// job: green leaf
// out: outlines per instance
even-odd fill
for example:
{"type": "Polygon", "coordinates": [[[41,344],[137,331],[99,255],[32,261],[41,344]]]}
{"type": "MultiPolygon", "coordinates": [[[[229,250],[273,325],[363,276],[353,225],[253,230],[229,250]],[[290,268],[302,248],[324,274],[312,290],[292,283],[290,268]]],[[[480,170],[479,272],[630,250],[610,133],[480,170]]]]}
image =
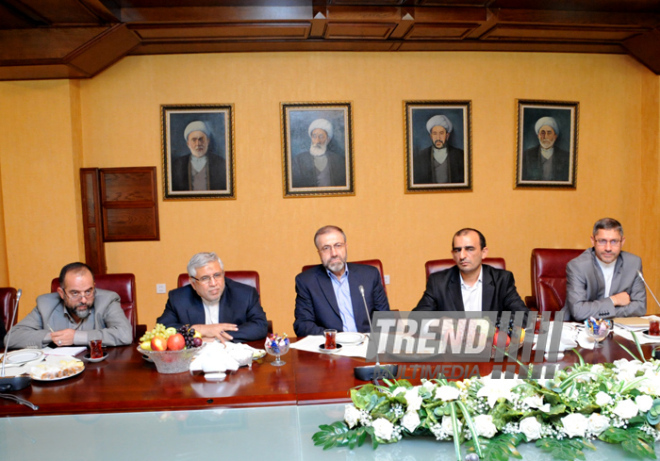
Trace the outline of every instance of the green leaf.
{"type": "Polygon", "coordinates": [[[595,449],[595,447],[590,443],[582,439],[564,439],[560,440],[549,438],[536,440],[536,446],[542,450],[550,453],[553,458],[569,461],[577,459],[585,460],[586,458],[583,452],[583,448],[595,449]]]}
{"type": "MultiPolygon", "coordinates": [[[[524,440],[524,435],[520,434],[500,434],[490,439],[478,438],[482,453],[481,459],[489,461],[507,461],[512,457],[518,459],[522,459],[522,456],[516,447],[524,440]]],[[[475,452],[474,447],[470,446],[468,449],[469,452],[475,452]]]]}

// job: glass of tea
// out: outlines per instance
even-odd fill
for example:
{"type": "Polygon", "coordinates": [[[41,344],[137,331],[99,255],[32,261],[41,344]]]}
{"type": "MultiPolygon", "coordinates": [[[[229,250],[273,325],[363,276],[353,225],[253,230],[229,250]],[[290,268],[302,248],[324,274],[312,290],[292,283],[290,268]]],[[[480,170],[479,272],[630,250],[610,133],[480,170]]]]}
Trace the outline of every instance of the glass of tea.
{"type": "Polygon", "coordinates": [[[325,344],[324,348],[327,350],[332,350],[336,349],[336,338],[337,330],[333,329],[325,329],[324,332],[325,340],[325,344]]]}
{"type": "Polygon", "coordinates": [[[103,341],[99,339],[97,340],[93,340],[89,341],[90,360],[91,359],[99,359],[103,357],[102,342],[103,341]]]}
{"type": "Polygon", "coordinates": [[[651,336],[660,336],[660,318],[656,317],[651,317],[649,320],[649,329],[648,334],[651,336]]]}

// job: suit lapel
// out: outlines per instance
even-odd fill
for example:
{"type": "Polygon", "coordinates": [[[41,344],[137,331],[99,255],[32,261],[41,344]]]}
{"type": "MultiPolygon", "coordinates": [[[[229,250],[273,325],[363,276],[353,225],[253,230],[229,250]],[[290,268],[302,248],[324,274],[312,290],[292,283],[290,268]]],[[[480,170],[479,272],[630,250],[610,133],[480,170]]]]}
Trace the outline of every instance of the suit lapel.
{"type": "Polygon", "coordinates": [[[595,268],[594,272],[596,276],[597,291],[599,298],[603,298],[605,294],[605,282],[602,270],[599,264],[596,256],[594,251],[592,251],[592,263],[594,264],[595,268]]]}
{"type": "Polygon", "coordinates": [[[623,261],[622,256],[620,253],[615,263],[615,267],[611,284],[610,291],[610,295],[618,293],[622,291],[619,287],[621,281],[623,270],[623,261]]]}
{"type": "Polygon", "coordinates": [[[483,270],[482,289],[482,311],[488,311],[492,310],[495,290],[494,287],[494,283],[490,267],[482,265],[483,270]]]}
{"type": "Polygon", "coordinates": [[[449,280],[449,290],[450,298],[454,306],[456,311],[464,311],[460,280],[460,273],[457,266],[455,266],[451,269],[453,272],[449,280]]]}
{"type": "Polygon", "coordinates": [[[189,321],[190,325],[197,324],[205,324],[206,322],[204,308],[201,298],[191,287],[191,296],[190,301],[194,309],[186,309],[189,313],[189,321]]]}
{"type": "MultiPolygon", "coordinates": [[[[362,332],[361,325],[364,323],[368,325],[368,321],[366,317],[366,312],[364,308],[364,301],[362,300],[362,296],[359,290],[359,287],[362,282],[359,278],[354,265],[351,265],[349,269],[349,286],[354,317],[357,329],[362,332]]],[[[373,311],[373,306],[366,306],[370,308],[370,312],[373,311]]],[[[367,291],[365,287],[365,297],[367,291]]]]}
{"type": "Polygon", "coordinates": [[[327,273],[326,269],[322,265],[317,275],[317,279],[321,290],[329,304],[335,313],[341,318],[335,294],[330,278],[327,273]]]}

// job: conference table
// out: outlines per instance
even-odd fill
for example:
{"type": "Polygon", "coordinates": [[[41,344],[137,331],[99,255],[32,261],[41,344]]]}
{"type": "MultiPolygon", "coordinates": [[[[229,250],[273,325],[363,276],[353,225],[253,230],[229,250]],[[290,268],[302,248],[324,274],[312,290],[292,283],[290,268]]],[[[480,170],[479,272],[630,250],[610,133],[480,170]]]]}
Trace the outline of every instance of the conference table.
{"type": "MultiPolygon", "coordinates": [[[[178,459],[191,459],[210,454],[216,449],[222,449],[223,456],[249,448],[267,456],[280,451],[292,459],[323,459],[328,454],[348,453],[347,449],[324,451],[312,445],[311,436],[319,426],[343,419],[343,405],[350,400],[350,389],[365,383],[354,378],[352,369],[366,364],[364,359],[301,351],[292,349],[281,358],[288,363],[278,368],[269,364],[275,358],[268,356],[227,375],[225,381],[207,381],[203,375],[157,373],[155,364],[145,361],[134,345],[107,349],[108,357],[104,362],[86,364],[86,369],[78,376],[52,383],[34,382],[29,388],[12,393],[39,406],[37,411],[11,401],[0,399],[0,459],[12,459],[20,453],[23,459],[35,459],[55,447],[68,453],[67,459],[137,459],[150,454],[143,445],[151,436],[158,439],[157,454],[177,449],[186,453],[178,459]],[[112,440],[125,440],[120,445],[112,440]]],[[[453,444],[435,442],[431,439],[378,448],[373,454],[395,453],[406,445],[422,459],[437,458],[444,449],[452,457],[453,444]]],[[[597,363],[630,357],[613,339],[607,339],[601,349],[579,351],[586,362],[597,363]]],[[[559,366],[567,366],[579,360],[573,352],[567,351],[559,366]]],[[[487,374],[493,366],[492,362],[477,364],[480,373],[487,374]]],[[[363,446],[359,451],[367,457],[355,459],[371,459],[371,448],[363,446]]],[[[634,344],[617,337],[619,342],[634,350],[634,344]]],[[[652,347],[646,344],[643,348],[646,357],[650,357],[652,347]]],[[[535,459],[533,446],[527,459],[535,459]]],[[[252,346],[262,348],[263,342],[253,342],[252,346]]],[[[619,450],[615,459],[626,459],[619,450]]],[[[599,459],[603,459],[603,451],[598,449],[599,459]]],[[[410,381],[419,382],[419,375],[410,381]]]]}

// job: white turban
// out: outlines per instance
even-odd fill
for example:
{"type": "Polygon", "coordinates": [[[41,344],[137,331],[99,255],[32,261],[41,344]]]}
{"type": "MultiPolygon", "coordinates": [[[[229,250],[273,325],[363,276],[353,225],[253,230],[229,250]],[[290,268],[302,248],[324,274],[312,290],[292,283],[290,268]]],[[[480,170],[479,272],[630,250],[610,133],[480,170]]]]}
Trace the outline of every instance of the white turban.
{"type": "Polygon", "coordinates": [[[555,134],[559,134],[558,126],[557,123],[554,118],[550,117],[542,117],[536,122],[535,127],[535,131],[538,136],[539,130],[540,132],[541,127],[546,125],[550,127],[554,130],[555,134]]]}
{"type": "Polygon", "coordinates": [[[440,126],[444,127],[448,134],[452,132],[453,126],[449,119],[444,115],[436,115],[428,120],[426,127],[428,132],[431,133],[432,128],[436,126],[440,126]]]}
{"type": "Polygon", "coordinates": [[[315,119],[310,125],[308,129],[308,135],[311,137],[313,130],[319,128],[326,132],[329,142],[333,136],[333,131],[332,124],[328,120],[324,119],[315,119]]]}
{"type": "Polygon", "coordinates": [[[200,131],[204,133],[210,139],[210,131],[208,127],[205,122],[201,121],[193,121],[187,125],[184,131],[184,137],[187,143],[189,134],[195,131],[200,131]]]}

